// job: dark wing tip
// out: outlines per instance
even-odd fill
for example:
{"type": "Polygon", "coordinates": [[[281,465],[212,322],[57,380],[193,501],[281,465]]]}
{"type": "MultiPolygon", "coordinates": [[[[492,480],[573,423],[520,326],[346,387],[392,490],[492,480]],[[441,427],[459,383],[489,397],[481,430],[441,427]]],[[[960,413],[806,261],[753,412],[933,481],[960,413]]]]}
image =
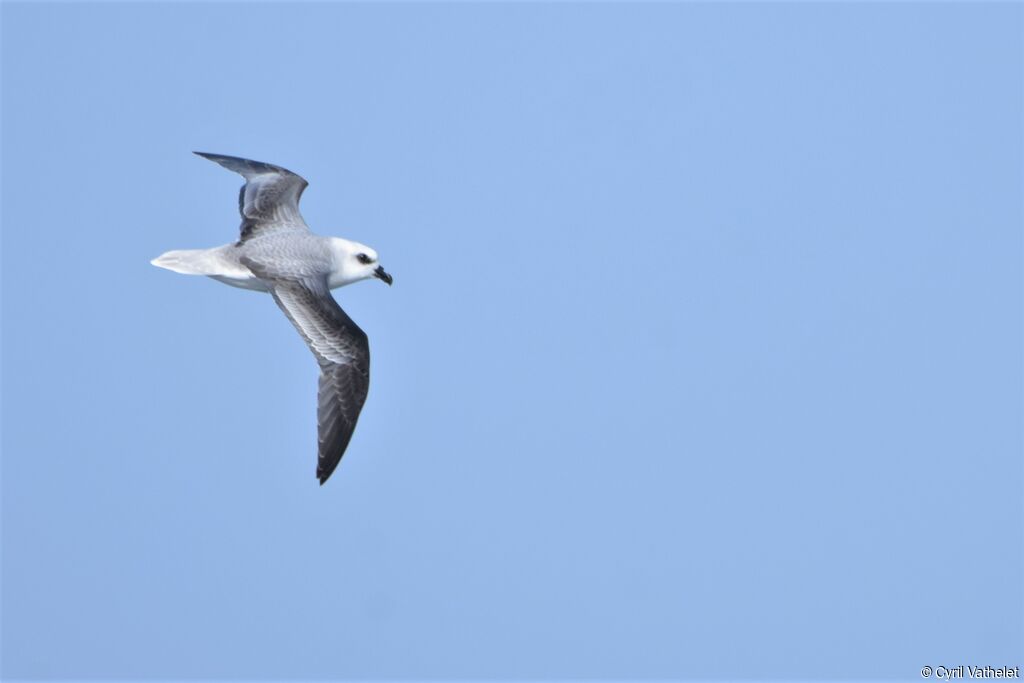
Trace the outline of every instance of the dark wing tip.
{"type": "Polygon", "coordinates": [[[217,154],[197,151],[193,151],[193,155],[194,154],[208,160],[218,163],[222,160],[229,159],[235,159],[232,157],[228,157],[224,155],[217,154]]]}
{"type": "Polygon", "coordinates": [[[196,155],[216,163],[225,168],[241,175],[248,181],[252,176],[260,174],[282,174],[299,182],[298,192],[295,198],[296,205],[304,189],[308,186],[308,182],[297,174],[283,167],[265,162],[227,155],[193,151],[196,155]]]}
{"type": "Polygon", "coordinates": [[[317,477],[319,481],[320,486],[323,486],[327,480],[331,477],[337,466],[335,462],[335,466],[325,470],[318,466],[317,471],[317,477]]]}
{"type": "Polygon", "coordinates": [[[243,176],[261,166],[270,166],[261,162],[256,162],[243,158],[226,155],[196,151],[193,151],[194,154],[208,160],[218,164],[227,169],[240,174],[243,176]]]}

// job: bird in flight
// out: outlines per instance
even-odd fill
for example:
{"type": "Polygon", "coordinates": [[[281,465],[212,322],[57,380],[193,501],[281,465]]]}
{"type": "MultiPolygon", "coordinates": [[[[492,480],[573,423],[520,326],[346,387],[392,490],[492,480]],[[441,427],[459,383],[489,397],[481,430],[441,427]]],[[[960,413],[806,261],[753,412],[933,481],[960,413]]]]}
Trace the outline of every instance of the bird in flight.
{"type": "Polygon", "coordinates": [[[270,293],[310,348],[320,367],[318,401],[318,460],[316,473],[321,485],[331,476],[347,448],[369,389],[369,348],[366,334],[353,322],[330,294],[330,290],[373,277],[391,285],[393,280],[378,262],[378,253],[366,245],[336,237],[313,235],[299,212],[299,200],[308,182],[298,175],[278,166],[236,157],[198,152],[195,153],[245,177],[239,196],[241,231],[239,241],[215,248],[169,251],[151,261],[153,265],[183,274],[204,275],[236,287],[270,293]]]}

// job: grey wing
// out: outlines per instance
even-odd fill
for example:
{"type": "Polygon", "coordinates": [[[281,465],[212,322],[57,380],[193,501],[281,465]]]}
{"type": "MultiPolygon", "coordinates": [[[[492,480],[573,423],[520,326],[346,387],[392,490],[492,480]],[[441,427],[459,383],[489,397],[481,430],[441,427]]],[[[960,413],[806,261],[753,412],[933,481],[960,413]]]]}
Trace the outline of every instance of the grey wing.
{"type": "MultiPolygon", "coordinates": [[[[318,361],[320,368],[318,403],[318,463],[316,473],[321,485],[329,478],[339,463],[349,443],[368,392],[369,384],[369,348],[366,334],[352,321],[330,294],[325,277],[270,280],[274,299],[302,336],[318,361]]],[[[267,273],[257,264],[248,259],[242,260],[260,279],[267,279],[267,273]]]]}
{"type": "Polygon", "coordinates": [[[318,461],[316,475],[322,485],[331,475],[339,463],[347,448],[368,392],[369,378],[365,368],[352,363],[342,364],[321,365],[318,396],[318,461]]]}
{"type": "Polygon", "coordinates": [[[309,231],[299,209],[299,201],[304,190],[309,184],[300,176],[286,169],[270,164],[231,156],[194,152],[199,155],[243,176],[246,182],[239,192],[239,211],[242,217],[240,242],[269,231],[294,230],[309,231]]]}

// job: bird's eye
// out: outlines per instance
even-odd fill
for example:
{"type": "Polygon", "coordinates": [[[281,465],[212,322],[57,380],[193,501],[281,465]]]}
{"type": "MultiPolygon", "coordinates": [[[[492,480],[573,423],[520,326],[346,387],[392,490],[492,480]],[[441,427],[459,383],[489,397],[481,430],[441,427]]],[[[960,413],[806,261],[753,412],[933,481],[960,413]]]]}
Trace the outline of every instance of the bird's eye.
{"type": "Polygon", "coordinates": [[[367,254],[363,253],[359,253],[357,256],[358,261],[363,264],[368,264],[372,262],[372,260],[367,254]]]}

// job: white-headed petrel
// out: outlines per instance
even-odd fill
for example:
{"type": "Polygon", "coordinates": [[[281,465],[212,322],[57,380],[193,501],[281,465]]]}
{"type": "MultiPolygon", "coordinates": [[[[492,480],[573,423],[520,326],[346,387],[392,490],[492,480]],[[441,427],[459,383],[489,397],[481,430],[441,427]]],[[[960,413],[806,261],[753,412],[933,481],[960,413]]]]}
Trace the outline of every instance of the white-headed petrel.
{"type": "Polygon", "coordinates": [[[351,320],[331,295],[329,290],[374,277],[390,285],[393,279],[379,264],[376,250],[345,238],[314,236],[299,213],[299,200],[308,182],[298,175],[275,165],[229,156],[195,152],[246,178],[238,199],[242,219],[240,240],[217,248],[168,251],[152,261],[153,265],[180,273],[207,276],[233,286],[270,293],[308,345],[320,365],[318,404],[318,461],[316,473],[322,486],[336,468],[348,445],[369,389],[369,348],[366,334],[351,320]]]}

